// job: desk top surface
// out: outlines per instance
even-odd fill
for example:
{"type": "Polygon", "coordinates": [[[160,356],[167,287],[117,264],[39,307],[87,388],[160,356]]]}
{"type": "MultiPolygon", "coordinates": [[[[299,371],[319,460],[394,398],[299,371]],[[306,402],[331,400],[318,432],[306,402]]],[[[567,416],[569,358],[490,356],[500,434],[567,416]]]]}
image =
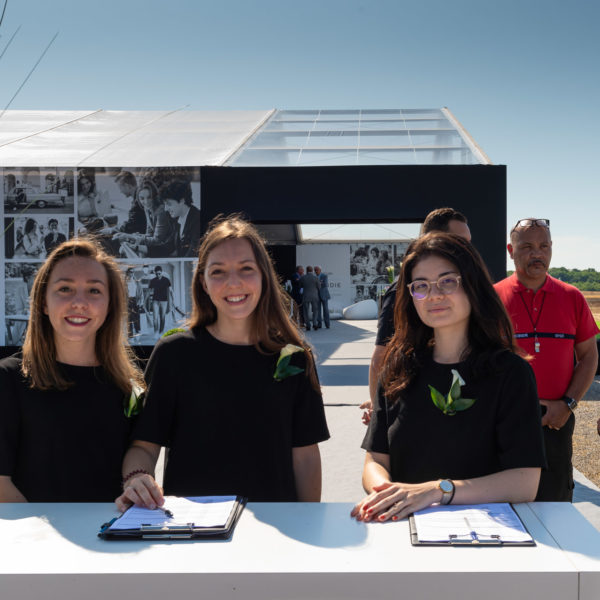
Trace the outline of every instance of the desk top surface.
{"type": "Polygon", "coordinates": [[[515,507],[537,543],[536,547],[461,548],[439,547],[411,547],[407,521],[361,524],[348,516],[353,505],[344,503],[249,503],[244,511],[231,540],[171,541],[105,541],[97,537],[99,525],[117,515],[113,504],[0,504],[0,574],[89,573],[326,573],[512,572],[570,573],[582,570],[600,572],[600,534],[568,503],[524,504],[515,507]]]}

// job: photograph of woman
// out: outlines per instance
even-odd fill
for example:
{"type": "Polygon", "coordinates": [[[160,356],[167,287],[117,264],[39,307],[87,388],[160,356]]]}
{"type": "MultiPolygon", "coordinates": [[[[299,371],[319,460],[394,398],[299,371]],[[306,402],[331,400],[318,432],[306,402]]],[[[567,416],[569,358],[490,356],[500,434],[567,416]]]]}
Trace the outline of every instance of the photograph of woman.
{"type": "Polygon", "coordinates": [[[46,253],[43,242],[43,237],[40,233],[39,226],[36,220],[32,218],[27,218],[23,230],[23,236],[17,244],[15,248],[14,255],[16,257],[39,258],[44,258],[46,253]]]}
{"type": "Polygon", "coordinates": [[[314,360],[296,325],[289,319],[285,293],[279,284],[263,240],[253,226],[237,216],[215,219],[202,240],[192,283],[193,308],[189,331],[168,336],[156,345],[146,370],[148,388],[144,410],[136,426],[133,443],[125,458],[123,466],[124,493],[116,500],[117,508],[123,509],[133,503],[151,508],[164,503],[162,491],[154,479],[154,469],[161,447],[168,447],[169,454],[164,477],[164,494],[184,496],[234,494],[245,496],[251,501],[319,501],[321,492],[321,464],[318,444],[329,437],[314,360]]]}
{"type": "Polygon", "coordinates": [[[126,292],[120,269],[94,242],[74,238],[56,247],[36,274],[31,293],[30,319],[21,353],[0,361],[0,502],[111,502],[121,489],[121,464],[130,440],[132,421],[127,415],[134,384],[140,388],[144,386],[142,375],[134,363],[125,338],[126,292]]]}
{"type": "Polygon", "coordinates": [[[165,210],[165,206],[154,183],[149,179],[144,179],[137,189],[136,200],[144,209],[146,217],[146,229],[144,233],[129,233],[119,232],[114,234],[113,240],[121,243],[121,253],[130,258],[139,257],[167,257],[174,251],[174,233],[175,223],[165,210]]]}
{"type": "Polygon", "coordinates": [[[510,320],[493,288],[488,272],[475,248],[464,239],[448,233],[431,233],[413,241],[403,261],[394,313],[396,330],[388,345],[371,422],[363,443],[366,454],[362,483],[368,495],[353,508],[352,516],[363,521],[398,519],[435,503],[448,504],[534,501],[541,469],[545,465],[539,404],[533,370],[517,353],[510,320]]]}
{"type": "Polygon", "coordinates": [[[88,230],[95,231],[101,228],[104,224],[103,219],[105,213],[110,210],[110,203],[105,194],[99,193],[96,187],[95,173],[93,169],[83,169],[78,172],[77,187],[77,212],[79,221],[85,225],[88,230]]]}

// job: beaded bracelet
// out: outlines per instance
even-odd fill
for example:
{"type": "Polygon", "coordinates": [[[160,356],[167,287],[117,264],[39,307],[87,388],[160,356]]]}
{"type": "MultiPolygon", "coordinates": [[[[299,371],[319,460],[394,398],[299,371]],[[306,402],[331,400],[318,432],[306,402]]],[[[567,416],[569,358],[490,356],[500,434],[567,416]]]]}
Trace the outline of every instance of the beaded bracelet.
{"type": "Polygon", "coordinates": [[[124,486],[126,482],[134,476],[138,474],[146,474],[150,475],[150,473],[144,469],[135,469],[127,474],[126,476],[122,478],[122,485],[124,486]]]}

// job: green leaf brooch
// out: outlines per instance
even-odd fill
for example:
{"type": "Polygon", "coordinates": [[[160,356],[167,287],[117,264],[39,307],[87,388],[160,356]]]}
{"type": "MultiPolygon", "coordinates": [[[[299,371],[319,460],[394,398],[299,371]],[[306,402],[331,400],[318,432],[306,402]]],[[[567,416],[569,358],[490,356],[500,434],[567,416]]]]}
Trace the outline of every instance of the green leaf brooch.
{"type": "Polygon", "coordinates": [[[446,415],[453,416],[459,411],[463,411],[469,408],[475,403],[476,399],[461,398],[461,386],[466,384],[456,369],[451,369],[453,377],[451,388],[445,398],[437,389],[430,385],[428,385],[434,405],[446,415]]]}
{"type": "Polygon", "coordinates": [[[304,369],[289,364],[292,354],[299,352],[304,352],[304,348],[292,344],[288,344],[281,349],[279,357],[276,364],[276,368],[273,377],[277,381],[281,381],[290,376],[295,375],[304,371],[304,369]]]}
{"type": "Polygon", "coordinates": [[[181,328],[178,327],[170,329],[161,335],[162,338],[165,338],[171,335],[178,333],[184,333],[188,330],[181,328]]]}
{"type": "Polygon", "coordinates": [[[132,382],[132,389],[129,398],[125,397],[124,408],[124,413],[127,418],[130,418],[140,413],[143,405],[143,389],[132,382]]]}

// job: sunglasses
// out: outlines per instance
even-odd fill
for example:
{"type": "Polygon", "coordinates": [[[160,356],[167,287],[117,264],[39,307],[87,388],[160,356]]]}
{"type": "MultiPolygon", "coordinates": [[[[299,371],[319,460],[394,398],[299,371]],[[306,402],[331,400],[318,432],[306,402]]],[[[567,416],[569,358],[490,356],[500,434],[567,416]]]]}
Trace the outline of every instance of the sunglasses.
{"type": "Polygon", "coordinates": [[[539,226],[549,228],[550,224],[550,219],[540,219],[529,218],[525,219],[520,219],[512,229],[511,232],[515,230],[520,227],[525,228],[535,226],[539,226]]]}
{"type": "Polygon", "coordinates": [[[434,285],[442,295],[449,295],[455,293],[459,287],[461,278],[461,275],[450,274],[441,276],[437,281],[416,280],[407,285],[407,286],[412,297],[416,300],[423,300],[429,295],[434,285]]]}

